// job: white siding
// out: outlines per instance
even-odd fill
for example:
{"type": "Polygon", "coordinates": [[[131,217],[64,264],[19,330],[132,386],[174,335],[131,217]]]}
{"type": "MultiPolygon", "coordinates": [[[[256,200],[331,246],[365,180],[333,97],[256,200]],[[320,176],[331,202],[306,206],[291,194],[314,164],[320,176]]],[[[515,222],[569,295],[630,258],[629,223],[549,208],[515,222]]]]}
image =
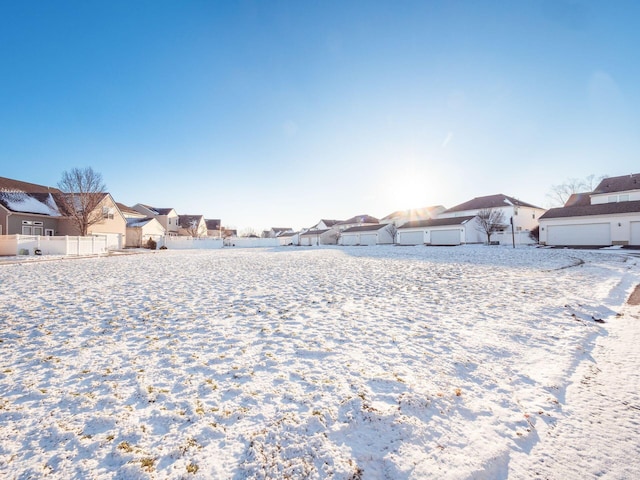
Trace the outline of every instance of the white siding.
{"type": "Polygon", "coordinates": [[[371,234],[371,233],[367,234],[363,233],[360,236],[360,245],[376,245],[377,241],[377,234],[375,233],[371,234]]]}

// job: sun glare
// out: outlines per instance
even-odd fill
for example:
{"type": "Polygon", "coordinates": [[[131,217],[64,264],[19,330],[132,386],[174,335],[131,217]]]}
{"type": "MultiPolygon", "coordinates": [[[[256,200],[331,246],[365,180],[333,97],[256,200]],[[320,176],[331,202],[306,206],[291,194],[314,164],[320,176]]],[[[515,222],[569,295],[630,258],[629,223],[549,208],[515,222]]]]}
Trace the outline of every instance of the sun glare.
{"type": "Polygon", "coordinates": [[[385,199],[392,207],[399,210],[424,207],[429,197],[429,189],[434,179],[428,179],[427,175],[414,169],[407,169],[398,171],[386,180],[385,199]]]}

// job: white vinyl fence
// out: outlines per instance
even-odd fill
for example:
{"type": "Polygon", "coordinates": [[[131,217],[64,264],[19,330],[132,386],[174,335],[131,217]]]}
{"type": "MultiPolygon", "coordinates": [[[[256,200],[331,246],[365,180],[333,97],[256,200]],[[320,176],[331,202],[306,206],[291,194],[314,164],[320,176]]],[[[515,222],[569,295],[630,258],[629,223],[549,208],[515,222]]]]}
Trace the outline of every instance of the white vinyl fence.
{"type": "Polygon", "coordinates": [[[231,237],[224,240],[225,247],[251,248],[268,247],[276,247],[280,246],[279,238],[260,238],[238,237],[231,237]]]}
{"type": "Polygon", "coordinates": [[[54,236],[9,235],[8,235],[0,236],[0,255],[14,256],[19,255],[34,255],[37,253],[43,255],[93,255],[106,254],[108,251],[108,241],[107,237],[54,236]]]}
{"type": "MultiPolygon", "coordinates": [[[[502,245],[513,245],[515,239],[515,245],[531,245],[537,243],[534,239],[531,238],[528,231],[515,232],[514,238],[513,239],[511,231],[506,231],[504,232],[497,232],[492,234],[491,239],[493,241],[498,241],[502,245]]],[[[485,240],[486,242],[486,235],[485,240]]]]}
{"type": "Polygon", "coordinates": [[[165,246],[169,249],[218,249],[223,247],[223,243],[222,239],[216,238],[198,238],[178,236],[164,236],[163,240],[158,241],[158,247],[165,246]]]}

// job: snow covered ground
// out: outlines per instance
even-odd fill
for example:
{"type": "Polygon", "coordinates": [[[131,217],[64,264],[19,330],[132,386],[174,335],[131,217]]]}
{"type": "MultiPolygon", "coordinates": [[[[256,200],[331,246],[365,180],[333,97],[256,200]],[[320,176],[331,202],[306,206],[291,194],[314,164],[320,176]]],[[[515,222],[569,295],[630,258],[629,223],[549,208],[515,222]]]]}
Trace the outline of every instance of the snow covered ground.
{"type": "Polygon", "coordinates": [[[640,307],[624,304],[640,277],[640,258],[618,253],[476,246],[448,248],[398,247],[307,248],[159,252],[155,254],[0,265],[0,478],[333,478],[337,479],[640,478],[640,307]]]}

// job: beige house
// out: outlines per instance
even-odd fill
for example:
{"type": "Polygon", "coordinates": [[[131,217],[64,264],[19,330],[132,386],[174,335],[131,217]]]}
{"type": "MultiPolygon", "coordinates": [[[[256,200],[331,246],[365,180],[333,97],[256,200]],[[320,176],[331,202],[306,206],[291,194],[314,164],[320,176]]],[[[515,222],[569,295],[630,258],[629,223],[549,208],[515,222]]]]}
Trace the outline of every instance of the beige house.
{"type": "Polygon", "coordinates": [[[157,243],[157,247],[161,246],[165,231],[164,227],[154,218],[131,218],[127,219],[126,238],[126,246],[136,248],[145,247],[150,239],[157,243]]]}
{"type": "Polygon", "coordinates": [[[143,217],[151,217],[156,218],[165,229],[167,235],[178,235],[180,231],[180,223],[179,216],[174,208],[158,208],[139,203],[132,207],[132,209],[139,212],[145,216],[143,217]]]}
{"type": "Polygon", "coordinates": [[[190,236],[195,238],[200,237],[206,237],[208,232],[206,222],[203,215],[179,215],[179,227],[178,234],[182,236],[190,236]]]}

